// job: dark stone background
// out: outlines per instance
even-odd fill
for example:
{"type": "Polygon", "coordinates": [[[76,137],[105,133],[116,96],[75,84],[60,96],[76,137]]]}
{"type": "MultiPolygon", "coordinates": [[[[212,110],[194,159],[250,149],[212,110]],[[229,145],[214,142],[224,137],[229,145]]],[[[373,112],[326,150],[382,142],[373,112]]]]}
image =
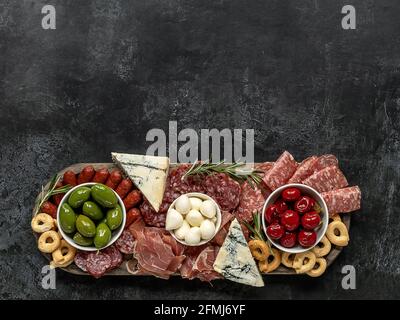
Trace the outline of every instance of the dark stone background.
{"type": "Polygon", "coordinates": [[[400,298],[399,212],[400,90],[400,3],[395,0],[351,0],[357,11],[357,29],[345,31],[341,27],[341,11],[344,1],[233,0],[229,1],[161,0],[132,1],[84,0],[18,1],[0,0],[0,190],[1,194],[0,213],[0,298],[102,298],[145,299],[156,298],[211,299],[320,298],[325,299],[400,298]],[[177,120],[179,128],[254,128],[256,135],[256,161],[273,160],[286,148],[299,160],[312,154],[335,153],[351,184],[359,184],[363,192],[363,209],[353,215],[350,244],[322,278],[270,276],[266,278],[266,288],[258,289],[223,281],[208,284],[178,279],[166,281],[151,278],[131,277],[94,279],[57,272],[57,290],[41,289],[41,267],[47,262],[38,251],[30,229],[31,208],[40,187],[53,174],[64,167],[76,162],[107,162],[111,151],[144,153],[149,145],[145,140],[146,132],[152,128],[168,129],[168,120],[177,120]],[[50,3],[57,8],[57,30],[42,30],[40,8],[50,3]],[[357,271],[357,290],[341,289],[342,266],[353,264],[357,271]]]}

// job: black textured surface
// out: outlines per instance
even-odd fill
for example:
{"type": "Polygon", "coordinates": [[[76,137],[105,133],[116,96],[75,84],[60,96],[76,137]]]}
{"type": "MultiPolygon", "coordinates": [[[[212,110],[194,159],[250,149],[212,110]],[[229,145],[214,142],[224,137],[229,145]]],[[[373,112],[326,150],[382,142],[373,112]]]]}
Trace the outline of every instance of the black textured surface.
{"type": "Polygon", "coordinates": [[[400,57],[400,3],[395,0],[355,0],[350,3],[357,8],[357,30],[344,31],[340,26],[342,1],[233,0],[229,1],[160,0],[136,1],[82,0],[22,1],[0,0],[0,186],[1,192],[0,215],[0,298],[121,298],[125,299],[174,298],[236,298],[321,298],[325,299],[400,298],[399,212],[400,144],[400,57]],[[256,135],[256,161],[273,160],[286,148],[299,160],[311,154],[335,153],[351,184],[359,184],[363,192],[363,209],[353,215],[350,244],[322,278],[294,277],[266,277],[266,288],[258,289],[220,281],[211,286],[200,282],[175,279],[168,281],[141,277],[95,279],[74,276],[57,271],[57,290],[42,290],[40,269],[46,262],[37,249],[30,228],[31,207],[41,185],[56,171],[75,162],[107,162],[111,151],[145,152],[149,144],[144,139],[149,128],[168,128],[168,120],[177,120],[179,128],[254,128],[256,135]],[[42,30],[40,9],[50,2],[57,8],[57,30],[42,30]],[[341,267],[353,264],[357,271],[357,290],[341,289],[341,267]]]}

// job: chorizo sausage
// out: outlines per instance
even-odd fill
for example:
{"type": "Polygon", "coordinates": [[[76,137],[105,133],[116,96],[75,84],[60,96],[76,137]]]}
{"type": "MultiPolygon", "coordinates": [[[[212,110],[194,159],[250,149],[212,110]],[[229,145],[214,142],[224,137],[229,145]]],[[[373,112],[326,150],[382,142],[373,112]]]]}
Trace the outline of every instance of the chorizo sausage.
{"type": "Polygon", "coordinates": [[[81,184],[89,182],[92,180],[95,174],[95,168],[94,170],[93,166],[90,165],[85,167],[84,167],[78,176],[78,184],[81,184]]]}
{"type": "Polygon", "coordinates": [[[106,182],[106,186],[111,187],[109,188],[116,190],[114,189],[118,186],[122,179],[122,175],[120,171],[118,169],[114,169],[110,174],[106,182]]]}
{"type": "Polygon", "coordinates": [[[63,183],[66,185],[71,185],[69,186],[73,187],[77,185],[77,181],[75,173],[71,170],[69,170],[65,172],[63,176],[63,183]]]}
{"type": "Polygon", "coordinates": [[[100,183],[102,184],[106,183],[107,180],[109,176],[109,173],[107,169],[105,168],[103,168],[97,171],[96,172],[92,180],[92,182],[100,183]]]}
{"type": "Polygon", "coordinates": [[[135,189],[136,190],[131,191],[123,200],[126,210],[128,210],[134,207],[141,202],[142,198],[141,192],[139,190],[135,189]]]}
{"type": "Polygon", "coordinates": [[[126,219],[125,229],[127,228],[138,219],[141,215],[141,213],[139,209],[137,208],[132,208],[127,212],[126,219]]]}
{"type": "Polygon", "coordinates": [[[133,185],[132,181],[128,178],[126,178],[121,181],[115,191],[121,198],[122,199],[130,192],[133,186],[133,185]]]}
{"type": "Polygon", "coordinates": [[[56,219],[57,213],[57,208],[54,204],[49,201],[45,201],[47,202],[44,202],[40,209],[40,212],[49,214],[50,215],[55,219],[56,219]]]}

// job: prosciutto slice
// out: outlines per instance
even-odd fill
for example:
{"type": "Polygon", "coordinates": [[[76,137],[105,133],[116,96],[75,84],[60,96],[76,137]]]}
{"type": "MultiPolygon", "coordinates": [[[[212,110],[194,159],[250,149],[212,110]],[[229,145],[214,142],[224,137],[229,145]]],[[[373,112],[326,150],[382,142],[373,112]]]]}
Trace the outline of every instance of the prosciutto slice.
{"type": "Polygon", "coordinates": [[[185,258],[183,254],[183,249],[168,232],[163,229],[154,227],[146,227],[143,221],[141,219],[133,223],[129,228],[129,230],[135,238],[135,243],[133,253],[134,258],[137,260],[137,270],[143,274],[153,275],[160,278],[167,279],[173,274],[177,272],[185,258]]]}

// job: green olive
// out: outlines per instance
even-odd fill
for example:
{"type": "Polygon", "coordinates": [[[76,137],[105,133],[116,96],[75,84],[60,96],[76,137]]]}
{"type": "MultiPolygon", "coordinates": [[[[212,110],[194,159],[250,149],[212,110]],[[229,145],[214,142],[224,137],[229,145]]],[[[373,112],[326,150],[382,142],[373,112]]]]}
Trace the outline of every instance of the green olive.
{"type": "Polygon", "coordinates": [[[94,223],[90,218],[86,216],[81,214],[82,215],[79,215],[76,221],[76,227],[79,233],[86,237],[94,237],[96,233],[96,227],[94,223]]]}
{"type": "Polygon", "coordinates": [[[95,184],[91,189],[91,194],[94,200],[99,204],[104,207],[108,208],[112,208],[116,206],[118,201],[116,196],[113,190],[110,188],[102,184],[95,184]]]}
{"type": "Polygon", "coordinates": [[[82,236],[79,232],[75,233],[75,234],[73,238],[74,242],[78,244],[78,245],[85,246],[89,246],[93,245],[93,238],[86,237],[82,236]]]}
{"type": "Polygon", "coordinates": [[[104,247],[110,242],[111,238],[111,231],[107,225],[108,224],[102,223],[101,223],[97,226],[96,230],[96,234],[94,238],[94,243],[95,247],[99,249],[104,247]]]}
{"type": "Polygon", "coordinates": [[[103,217],[103,213],[101,207],[96,203],[92,201],[88,201],[84,202],[82,209],[83,214],[87,216],[93,220],[101,220],[103,217]]]}
{"type": "Polygon", "coordinates": [[[80,187],[76,189],[70,194],[70,195],[68,199],[68,204],[73,208],[77,208],[81,206],[82,206],[82,204],[90,198],[91,190],[90,188],[86,187],[80,187]]]}
{"type": "Polygon", "coordinates": [[[106,220],[107,218],[107,224],[111,230],[115,230],[116,229],[121,225],[123,218],[122,210],[120,206],[118,204],[116,207],[107,211],[106,220]]]}
{"type": "Polygon", "coordinates": [[[76,225],[77,216],[74,211],[67,203],[63,203],[60,209],[59,216],[60,226],[63,231],[67,233],[71,233],[75,232],[76,228],[75,223],[76,225]]]}

